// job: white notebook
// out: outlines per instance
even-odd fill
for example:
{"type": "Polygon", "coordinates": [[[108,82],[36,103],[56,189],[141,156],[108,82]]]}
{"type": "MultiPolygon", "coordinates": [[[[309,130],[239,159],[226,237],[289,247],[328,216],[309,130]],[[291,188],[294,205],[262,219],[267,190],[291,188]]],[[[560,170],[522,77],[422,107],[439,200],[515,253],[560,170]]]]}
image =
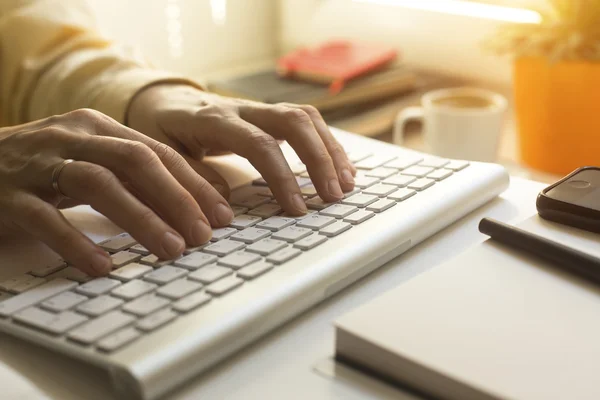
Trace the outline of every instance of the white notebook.
{"type": "MultiPolygon", "coordinates": [[[[562,399],[600,399],[600,288],[561,271],[538,259],[487,241],[340,318],[336,323],[336,357],[380,376],[437,397],[451,399],[562,399]]],[[[600,236],[545,221],[536,216],[518,226],[600,257],[600,236]]]]}

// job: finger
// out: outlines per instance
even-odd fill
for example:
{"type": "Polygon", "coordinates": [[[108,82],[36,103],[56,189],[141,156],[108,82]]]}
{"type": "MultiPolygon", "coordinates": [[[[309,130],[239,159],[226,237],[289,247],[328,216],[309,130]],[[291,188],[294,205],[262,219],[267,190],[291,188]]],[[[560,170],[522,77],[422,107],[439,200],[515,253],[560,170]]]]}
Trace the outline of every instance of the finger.
{"type": "Polygon", "coordinates": [[[341,184],[342,188],[345,192],[353,190],[354,186],[354,178],[357,170],[348,158],[343,148],[333,135],[319,112],[315,107],[308,105],[285,104],[289,107],[301,109],[309,115],[317,132],[321,138],[328,152],[331,157],[341,184]]]}
{"type": "Polygon", "coordinates": [[[108,254],[70,224],[62,214],[53,206],[32,195],[22,194],[15,198],[15,206],[10,208],[11,218],[23,230],[44,243],[66,260],[70,264],[88,274],[94,276],[107,275],[112,268],[112,262],[108,254]]]}
{"type": "Polygon", "coordinates": [[[201,161],[196,160],[189,157],[184,157],[193,170],[195,171],[211,184],[212,187],[219,192],[219,193],[224,199],[228,199],[230,194],[230,189],[229,185],[225,179],[216,171],[212,168],[201,161]]]}
{"type": "MultiPolygon", "coordinates": [[[[213,133],[204,135],[201,139],[203,144],[210,148],[223,147],[228,148],[235,153],[249,160],[252,165],[259,171],[268,184],[281,207],[286,211],[294,215],[300,215],[306,213],[307,209],[296,180],[277,142],[274,138],[255,126],[239,118],[209,118],[202,121],[205,130],[213,133]]],[[[189,124],[183,128],[191,132],[197,124],[189,124]]]]}
{"type": "Polygon", "coordinates": [[[88,204],[127,231],[139,242],[159,257],[165,259],[172,259],[180,256],[185,248],[185,242],[177,232],[163,221],[155,212],[141,202],[124,187],[116,176],[106,168],[88,162],[76,161],[64,167],[58,179],[60,190],[70,198],[88,204]]]}
{"type": "Polygon", "coordinates": [[[300,109],[281,106],[270,106],[253,103],[244,103],[240,108],[240,116],[245,120],[259,127],[276,138],[283,138],[290,144],[307,168],[308,172],[319,195],[323,200],[333,202],[343,198],[343,193],[337,173],[328,151],[308,114],[300,109]]]}
{"type": "MultiPolygon", "coordinates": [[[[166,222],[182,234],[187,242],[191,245],[199,245],[207,242],[211,238],[212,232],[210,225],[199,204],[194,198],[170,172],[162,162],[155,152],[141,142],[109,137],[97,136],[89,136],[78,146],[72,149],[70,157],[100,165],[110,170],[121,179],[127,181],[134,187],[147,204],[164,218],[166,222]]],[[[190,169],[189,174],[184,175],[184,179],[193,180],[193,184],[187,182],[187,186],[198,186],[199,191],[208,191],[208,184],[190,169]]]]}

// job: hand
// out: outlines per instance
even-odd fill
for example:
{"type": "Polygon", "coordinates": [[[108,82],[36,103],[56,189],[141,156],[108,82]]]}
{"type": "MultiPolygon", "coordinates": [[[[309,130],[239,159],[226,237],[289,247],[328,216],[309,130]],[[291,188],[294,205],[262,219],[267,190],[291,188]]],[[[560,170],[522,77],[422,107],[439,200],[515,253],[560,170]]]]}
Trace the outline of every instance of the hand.
{"type": "Polygon", "coordinates": [[[320,197],[329,202],[340,200],[345,192],[353,189],[356,170],[316,109],[310,106],[300,106],[288,104],[270,105],[243,100],[227,98],[201,91],[190,86],[157,84],[142,90],[133,100],[128,113],[128,125],[153,138],[169,145],[190,157],[199,160],[209,152],[231,151],[249,160],[266,180],[279,203],[285,211],[296,215],[307,212],[299,187],[276,140],[287,140],[304,163],[320,197]]]}
{"type": "Polygon", "coordinates": [[[110,271],[112,264],[108,255],[69,223],[56,208],[69,204],[87,203],[126,230],[140,243],[161,258],[170,259],[181,255],[187,243],[194,246],[207,242],[212,234],[210,226],[223,226],[229,224],[233,215],[224,198],[204,179],[197,174],[179,154],[167,146],[122,125],[98,112],[90,110],[79,110],[70,113],[0,130],[0,231],[27,234],[44,242],[71,264],[92,275],[101,275],[110,271]],[[58,177],[58,188],[68,199],[64,199],[52,186],[52,171],[66,159],[75,159],[73,163],[65,165],[58,177]]]}

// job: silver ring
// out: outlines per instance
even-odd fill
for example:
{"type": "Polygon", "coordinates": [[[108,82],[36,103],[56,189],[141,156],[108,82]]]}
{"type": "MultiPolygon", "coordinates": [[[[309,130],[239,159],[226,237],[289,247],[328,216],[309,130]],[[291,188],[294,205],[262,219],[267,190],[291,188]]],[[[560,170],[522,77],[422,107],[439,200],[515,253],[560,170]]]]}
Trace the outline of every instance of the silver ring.
{"type": "Polygon", "coordinates": [[[54,168],[52,175],[52,186],[55,191],[61,196],[66,198],[69,197],[65,195],[60,189],[58,181],[61,173],[64,167],[75,161],[72,159],[68,159],[64,160],[54,168]]]}

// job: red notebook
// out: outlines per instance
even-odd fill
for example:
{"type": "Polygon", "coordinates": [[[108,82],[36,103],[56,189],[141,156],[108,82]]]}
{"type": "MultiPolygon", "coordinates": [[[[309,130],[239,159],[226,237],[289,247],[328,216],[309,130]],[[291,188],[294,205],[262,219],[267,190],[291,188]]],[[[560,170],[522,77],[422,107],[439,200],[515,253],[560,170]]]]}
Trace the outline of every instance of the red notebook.
{"type": "Polygon", "coordinates": [[[316,48],[302,48],[280,58],[277,65],[277,70],[280,75],[310,81],[330,84],[330,91],[339,92],[347,81],[366,74],[387,65],[396,60],[398,54],[397,50],[391,47],[350,41],[330,41],[316,48]]]}

